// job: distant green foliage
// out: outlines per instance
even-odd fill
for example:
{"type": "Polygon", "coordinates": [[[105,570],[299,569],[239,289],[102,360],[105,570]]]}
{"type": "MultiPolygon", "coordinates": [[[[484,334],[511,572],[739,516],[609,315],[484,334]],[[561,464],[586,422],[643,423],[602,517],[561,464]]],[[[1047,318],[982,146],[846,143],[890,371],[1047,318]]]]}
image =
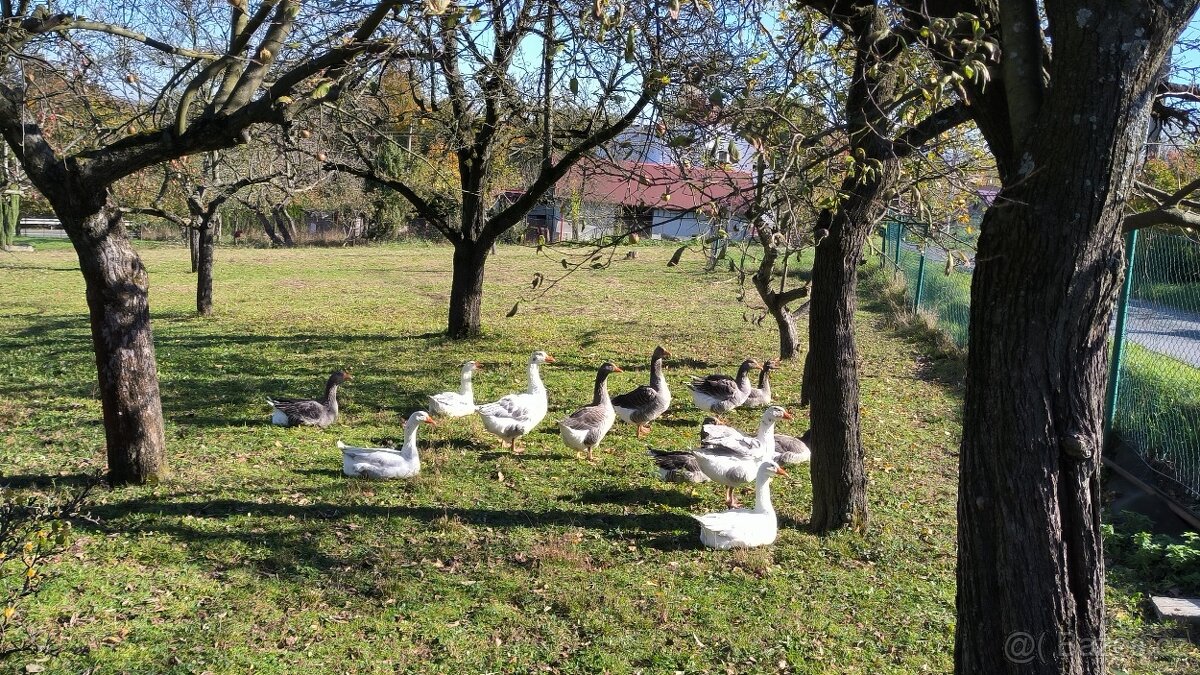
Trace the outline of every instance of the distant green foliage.
{"type": "Polygon", "coordinates": [[[1141,233],[1138,248],[1138,260],[1135,266],[1135,279],[1140,284],[1154,285],[1185,284],[1199,284],[1191,288],[1190,302],[1194,311],[1200,311],[1200,241],[1164,230],[1151,229],[1141,233]]]}

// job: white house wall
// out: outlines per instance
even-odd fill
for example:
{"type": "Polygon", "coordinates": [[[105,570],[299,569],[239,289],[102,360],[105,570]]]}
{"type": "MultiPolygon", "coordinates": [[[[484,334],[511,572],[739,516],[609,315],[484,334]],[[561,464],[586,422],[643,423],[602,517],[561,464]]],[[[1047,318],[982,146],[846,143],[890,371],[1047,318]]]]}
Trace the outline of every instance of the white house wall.
{"type": "MultiPolygon", "coordinates": [[[[684,212],[656,209],[654,213],[654,225],[652,229],[652,238],[659,239],[687,239],[712,233],[713,229],[713,221],[706,216],[693,212],[684,212]]],[[[732,219],[720,219],[716,224],[718,229],[726,229],[730,237],[737,239],[743,238],[746,232],[745,221],[736,217],[732,219]]]]}

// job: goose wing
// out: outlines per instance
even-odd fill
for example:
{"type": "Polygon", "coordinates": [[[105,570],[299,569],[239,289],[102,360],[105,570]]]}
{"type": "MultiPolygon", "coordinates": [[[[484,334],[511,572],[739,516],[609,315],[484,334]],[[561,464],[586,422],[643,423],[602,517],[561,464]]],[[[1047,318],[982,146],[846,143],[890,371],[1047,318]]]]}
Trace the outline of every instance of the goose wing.
{"type": "Polygon", "coordinates": [[[724,439],[732,439],[745,438],[744,434],[732,427],[725,425],[713,423],[702,424],[700,434],[701,442],[718,442],[724,439]]]}
{"type": "Polygon", "coordinates": [[[606,411],[603,406],[597,405],[590,405],[582,408],[559,422],[561,424],[573,429],[580,430],[589,430],[597,428],[603,425],[606,411]]]}
{"type": "Polygon", "coordinates": [[[797,438],[788,435],[776,434],[774,436],[776,455],[776,461],[786,464],[795,464],[809,461],[811,456],[811,451],[805,442],[797,438]]]}
{"type": "Polygon", "coordinates": [[[757,457],[762,449],[756,438],[749,438],[735,431],[733,434],[726,434],[705,439],[701,448],[698,452],[703,452],[709,455],[734,459],[752,459],[757,457]]]}
{"type": "Polygon", "coordinates": [[[673,472],[676,471],[699,472],[700,468],[695,456],[693,453],[685,451],[667,451],[654,449],[650,449],[649,454],[657,466],[662,469],[673,472]]]}
{"type": "Polygon", "coordinates": [[[325,410],[324,404],[318,401],[309,399],[266,398],[270,405],[284,414],[292,421],[304,419],[319,419],[325,410]]]}
{"type": "Polygon", "coordinates": [[[734,378],[720,374],[713,374],[702,378],[694,378],[688,385],[689,389],[715,397],[721,398],[734,397],[740,392],[737,382],[734,378]]]}
{"type": "Polygon", "coordinates": [[[659,393],[654,389],[646,385],[642,385],[627,393],[612,398],[612,405],[615,407],[633,410],[648,408],[654,406],[659,399],[659,393]]]}
{"type": "Polygon", "coordinates": [[[531,409],[521,394],[511,394],[494,402],[482,405],[477,408],[479,413],[486,416],[496,418],[505,418],[523,422],[531,419],[531,409]]]}
{"type": "Polygon", "coordinates": [[[735,537],[744,532],[746,528],[755,524],[757,514],[748,509],[734,509],[727,511],[710,513],[701,515],[692,515],[692,517],[713,533],[726,537],[735,537]]]}

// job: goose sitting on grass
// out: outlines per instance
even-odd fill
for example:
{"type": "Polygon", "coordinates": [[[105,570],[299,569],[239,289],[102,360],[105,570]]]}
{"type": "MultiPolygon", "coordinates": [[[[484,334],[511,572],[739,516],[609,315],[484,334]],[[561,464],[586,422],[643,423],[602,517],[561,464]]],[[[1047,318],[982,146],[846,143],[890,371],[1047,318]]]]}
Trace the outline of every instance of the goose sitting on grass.
{"type": "Polygon", "coordinates": [[[271,422],[276,425],[288,427],[306,425],[324,428],[337,420],[339,410],[336,396],[339,385],[353,377],[345,370],[339,370],[332,373],[327,381],[324,398],[318,399],[266,398],[267,402],[273,407],[271,422]]]}
{"type": "Polygon", "coordinates": [[[637,425],[637,435],[639,439],[650,431],[650,422],[658,418],[669,408],[671,401],[671,394],[666,380],[662,373],[663,359],[670,356],[670,352],[660,345],[656,347],[651,358],[649,385],[642,385],[631,391],[613,398],[612,403],[618,417],[625,422],[637,425]]]}
{"type": "Polygon", "coordinates": [[[811,458],[810,444],[811,440],[811,428],[798,438],[782,434],[775,434],[775,462],[782,465],[793,465],[808,462],[811,458]]]}
{"type": "Polygon", "coordinates": [[[594,461],[593,451],[602,441],[615,422],[616,416],[607,388],[607,378],[611,373],[624,371],[611,362],[605,362],[598,369],[595,381],[593,399],[591,404],[580,409],[571,415],[559,421],[560,434],[565,444],[570,448],[577,451],[586,451],[588,461],[594,461]]]}
{"type": "Polygon", "coordinates": [[[752,386],[749,376],[750,370],[762,367],[756,359],[751,358],[745,360],[740,366],[736,378],[721,374],[712,374],[703,378],[695,377],[687,385],[692,395],[693,401],[697,408],[711,412],[717,415],[722,415],[742,405],[750,393],[752,386]]]}
{"type": "Polygon", "coordinates": [[[524,392],[510,394],[494,402],[480,405],[476,408],[488,432],[496,436],[509,445],[511,451],[517,454],[516,442],[518,438],[527,434],[541,422],[548,410],[548,396],[539,374],[539,365],[547,363],[554,363],[554,358],[543,351],[536,351],[530,357],[528,364],[528,389],[524,392]]]}
{"type": "Polygon", "coordinates": [[[347,446],[339,439],[336,444],[343,454],[343,471],[346,476],[379,479],[411,478],[419,474],[421,466],[416,442],[417,430],[421,423],[436,426],[434,419],[426,411],[418,411],[411,414],[405,424],[405,439],[401,450],[389,448],[366,448],[347,446]]]}
{"type": "Polygon", "coordinates": [[[473,360],[462,363],[460,374],[460,387],[458,392],[445,392],[429,396],[430,411],[439,417],[460,417],[469,415],[475,411],[473,391],[473,374],[484,367],[478,362],[473,360]]]}
{"type": "Polygon", "coordinates": [[[755,470],[756,491],[755,506],[751,509],[737,509],[691,516],[701,524],[700,541],[707,547],[716,549],[749,548],[770,545],[776,540],[778,531],[778,520],[771,501],[770,482],[775,475],[787,475],[786,471],[772,460],[759,462],[755,470]]]}

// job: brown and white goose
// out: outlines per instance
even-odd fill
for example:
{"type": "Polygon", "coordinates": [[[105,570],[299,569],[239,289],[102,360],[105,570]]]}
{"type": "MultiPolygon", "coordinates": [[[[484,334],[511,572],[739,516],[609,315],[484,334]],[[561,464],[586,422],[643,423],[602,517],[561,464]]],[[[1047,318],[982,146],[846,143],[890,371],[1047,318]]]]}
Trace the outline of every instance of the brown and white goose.
{"type": "MultiPolygon", "coordinates": [[[[674,451],[652,449],[647,452],[657,466],[660,479],[666,482],[685,483],[700,483],[709,481],[708,477],[701,471],[693,451],[674,451]]],[[[702,446],[713,433],[720,434],[726,429],[731,428],[721,426],[716,418],[710,416],[704,418],[701,426],[700,437],[702,446]]]]}
{"type": "Polygon", "coordinates": [[[772,403],[772,395],[770,383],[770,374],[780,367],[777,361],[768,360],[764,363],[761,371],[759,375],[758,386],[751,389],[743,405],[747,407],[760,408],[768,406],[772,403]]]}
{"type": "Polygon", "coordinates": [[[607,379],[610,374],[624,371],[611,362],[605,362],[598,369],[595,381],[593,399],[590,405],[585,406],[558,422],[561,437],[566,445],[575,451],[586,451],[588,461],[594,460],[593,451],[602,441],[615,422],[616,414],[607,389],[607,379]]]}
{"type": "Polygon", "coordinates": [[[666,482],[683,483],[699,483],[706,482],[710,479],[701,471],[695,456],[692,451],[673,451],[653,449],[649,449],[648,454],[653,460],[657,467],[660,479],[666,482]]]}
{"type": "Polygon", "coordinates": [[[327,381],[324,397],[320,399],[266,398],[267,402],[274,408],[270,422],[276,425],[289,427],[303,425],[315,426],[323,428],[333,423],[338,417],[338,404],[336,396],[339,385],[352,378],[351,374],[341,369],[332,373],[327,381]]]}
{"type": "Polygon", "coordinates": [[[664,358],[671,356],[670,352],[660,345],[653,352],[650,364],[650,383],[613,398],[612,404],[617,416],[625,422],[637,425],[637,436],[640,438],[650,431],[649,423],[661,416],[669,407],[671,402],[671,394],[666,380],[662,372],[664,358]]]}
{"type": "Polygon", "coordinates": [[[736,408],[744,403],[752,388],[749,376],[750,370],[763,367],[756,359],[749,358],[742,363],[735,378],[722,374],[712,374],[702,378],[694,377],[688,386],[696,407],[720,415],[724,414],[736,408]]]}

